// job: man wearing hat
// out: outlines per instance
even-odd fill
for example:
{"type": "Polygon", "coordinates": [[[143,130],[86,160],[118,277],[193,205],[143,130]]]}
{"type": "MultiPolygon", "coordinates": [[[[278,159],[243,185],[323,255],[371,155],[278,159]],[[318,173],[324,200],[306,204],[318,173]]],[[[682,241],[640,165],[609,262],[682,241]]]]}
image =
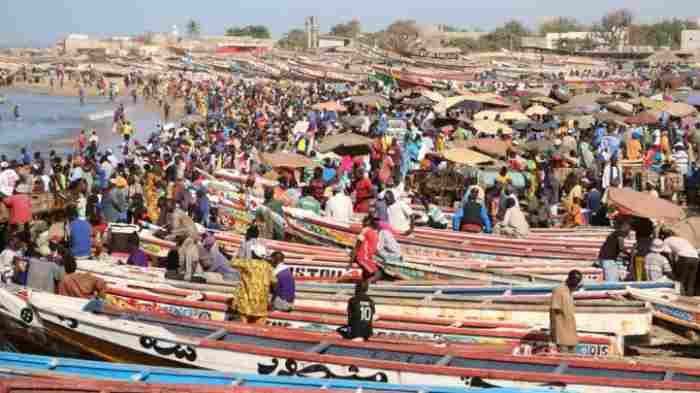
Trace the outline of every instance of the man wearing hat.
{"type": "Polygon", "coordinates": [[[662,254],[664,251],[664,244],[662,240],[657,238],[653,240],[649,252],[645,257],[644,261],[645,265],[646,281],[658,281],[663,279],[666,277],[673,279],[673,275],[672,268],[667,258],[662,254]]]}

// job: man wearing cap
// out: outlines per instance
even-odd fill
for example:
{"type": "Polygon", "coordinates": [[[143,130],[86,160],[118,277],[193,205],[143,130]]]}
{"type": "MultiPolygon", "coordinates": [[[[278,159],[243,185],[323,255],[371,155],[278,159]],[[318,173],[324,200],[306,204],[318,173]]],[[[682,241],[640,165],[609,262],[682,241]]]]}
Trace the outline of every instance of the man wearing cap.
{"type": "Polygon", "coordinates": [[[580,287],[582,280],[582,273],[576,270],[569,271],[569,273],[565,283],[555,288],[552,292],[550,307],[550,332],[552,339],[557,346],[560,352],[574,352],[578,343],[574,299],[572,293],[580,287]]]}

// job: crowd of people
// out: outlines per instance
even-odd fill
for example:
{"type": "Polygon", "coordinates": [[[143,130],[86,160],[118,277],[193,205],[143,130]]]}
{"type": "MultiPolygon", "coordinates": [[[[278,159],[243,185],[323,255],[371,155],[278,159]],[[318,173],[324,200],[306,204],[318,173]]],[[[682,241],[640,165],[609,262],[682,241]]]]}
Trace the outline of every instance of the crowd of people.
{"type": "MultiPolygon", "coordinates": [[[[0,192],[10,217],[0,236],[3,265],[24,264],[15,270],[14,281],[25,284],[38,261],[60,261],[66,276],[43,267],[62,293],[80,295],[104,293],[104,283],[86,274],[75,273],[75,260],[91,258],[110,252],[108,223],[147,224],[162,229],[177,246],[163,261],[150,261],[135,240],[126,251],[126,263],[143,266],[158,262],[168,269],[167,278],[200,280],[207,271],[241,283],[231,310],[247,323],[263,322],[269,309],[290,310],[294,301],[294,283],[282,253],[267,254],[260,239],[286,240],[282,208],[295,207],[342,222],[351,222],[353,212],[366,215],[353,255],[368,283],[393,276],[380,261],[402,258],[396,234],[410,234],[418,224],[446,230],[493,233],[513,237],[527,237],[532,227],[552,226],[607,225],[616,218],[605,205],[609,188],[629,186],[693,205],[700,176],[695,164],[700,136],[697,124],[662,111],[656,124],[629,126],[613,121],[596,120],[586,125],[552,115],[532,115],[529,124],[510,133],[500,131],[489,136],[507,146],[501,168],[489,183],[474,171],[466,176],[462,192],[450,207],[415,187],[415,175],[421,173],[437,176],[458,167],[441,155],[454,143],[484,137],[484,133],[469,126],[477,110],[473,107],[452,108],[437,114],[432,105],[410,105],[404,101],[421,93],[396,89],[389,92],[389,105],[357,103],[350,98],[359,91],[388,92],[382,84],[341,85],[320,81],[303,84],[266,83],[221,77],[195,81],[182,74],[166,77],[147,77],[135,72],[125,78],[123,94],[157,102],[166,121],[149,135],[135,129],[122,102],[114,113],[113,130],[123,136],[120,146],[103,146],[96,131],[81,131],[71,154],[62,156],[53,151],[46,156],[23,149],[18,158],[0,157],[0,192]],[[263,199],[237,256],[229,255],[217,245],[211,231],[228,229],[205,184],[210,174],[224,168],[249,177],[242,188],[247,202],[255,198],[263,199]],[[321,154],[316,148],[326,136],[349,130],[372,139],[359,154],[321,154]],[[315,168],[277,167],[260,159],[262,152],[290,151],[314,160],[315,168]],[[34,217],[30,194],[58,194],[70,202],[70,209],[34,217]],[[629,170],[632,161],[659,176],[642,178],[629,170]],[[167,123],[176,104],[187,117],[175,123],[167,123]],[[330,102],[345,105],[346,113],[317,105],[330,102]],[[538,140],[552,142],[535,150],[525,146],[538,140]],[[262,187],[260,178],[274,176],[274,186],[262,187]],[[451,126],[434,126],[446,118],[451,126]],[[393,124],[398,121],[403,125],[398,132],[393,124]]],[[[697,273],[697,255],[671,235],[661,245],[654,235],[635,227],[637,239],[648,238],[648,244],[636,252],[647,260],[644,279],[657,280],[682,270],[686,278],[694,265],[697,273]],[[660,253],[667,250],[677,259],[671,270],[660,253]]],[[[620,227],[603,245],[599,259],[608,281],[623,279],[618,263],[629,227],[620,227]]],[[[366,284],[359,286],[352,314],[367,316],[366,284]]],[[[81,77],[80,84],[108,89],[105,78],[81,77]]],[[[524,110],[533,103],[515,99],[510,108],[524,110]]],[[[687,293],[694,293],[695,280],[684,284],[687,293]]]]}

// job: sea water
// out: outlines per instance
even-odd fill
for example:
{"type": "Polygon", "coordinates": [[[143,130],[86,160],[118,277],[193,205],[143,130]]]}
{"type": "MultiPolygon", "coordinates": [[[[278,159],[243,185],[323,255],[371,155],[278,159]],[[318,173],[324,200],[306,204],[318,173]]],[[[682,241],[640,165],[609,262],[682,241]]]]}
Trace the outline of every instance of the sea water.
{"type": "Polygon", "coordinates": [[[135,139],[143,139],[155,130],[161,115],[148,110],[141,104],[133,104],[130,98],[122,97],[112,103],[105,97],[87,97],[85,105],[81,105],[78,97],[55,96],[11,90],[2,90],[0,93],[7,99],[0,106],[0,153],[5,154],[11,159],[19,157],[20,148],[25,147],[31,152],[39,152],[46,153],[53,149],[60,153],[66,153],[72,150],[81,129],[96,129],[100,138],[101,147],[114,147],[121,142],[121,137],[112,131],[113,113],[120,103],[124,103],[127,117],[135,126],[135,139]],[[13,110],[15,104],[19,104],[19,118],[15,118],[13,110]]]}

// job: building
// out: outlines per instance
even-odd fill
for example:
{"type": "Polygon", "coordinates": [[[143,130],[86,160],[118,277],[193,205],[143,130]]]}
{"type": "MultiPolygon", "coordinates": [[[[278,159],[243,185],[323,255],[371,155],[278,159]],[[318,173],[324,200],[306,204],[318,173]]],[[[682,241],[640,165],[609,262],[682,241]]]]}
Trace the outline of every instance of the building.
{"type": "Polygon", "coordinates": [[[70,34],[63,40],[58,42],[57,46],[62,53],[67,54],[77,54],[100,53],[107,55],[121,54],[143,44],[129,37],[114,37],[102,39],[90,38],[89,36],[80,34],[70,34]]]}
{"type": "Polygon", "coordinates": [[[258,39],[250,37],[233,37],[225,36],[223,37],[209,37],[205,40],[210,45],[215,43],[214,53],[221,55],[231,54],[250,53],[258,54],[271,51],[276,41],[272,39],[258,39]]]}
{"type": "Polygon", "coordinates": [[[681,34],[681,50],[700,50],[700,30],[683,30],[681,34]]]}
{"type": "Polygon", "coordinates": [[[340,36],[330,35],[320,35],[318,38],[318,47],[321,49],[332,49],[336,48],[353,46],[354,42],[354,38],[340,36]]]}

